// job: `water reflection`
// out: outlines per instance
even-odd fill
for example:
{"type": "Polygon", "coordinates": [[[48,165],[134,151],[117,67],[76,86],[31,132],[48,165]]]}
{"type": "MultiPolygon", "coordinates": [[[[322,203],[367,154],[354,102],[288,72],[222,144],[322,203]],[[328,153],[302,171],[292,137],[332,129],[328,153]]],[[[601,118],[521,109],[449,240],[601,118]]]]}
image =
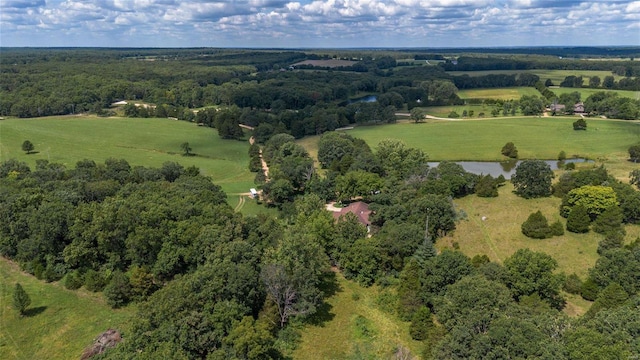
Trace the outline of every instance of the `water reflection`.
{"type": "MultiPolygon", "coordinates": [[[[462,166],[464,170],[476,174],[490,175],[496,177],[503,175],[506,179],[510,179],[515,172],[515,168],[523,161],[520,160],[513,159],[497,162],[460,161],[456,163],[462,166]]],[[[560,168],[564,168],[565,165],[571,163],[581,163],[586,162],[593,163],[593,161],[580,158],[575,159],[568,159],[563,161],[551,160],[544,160],[550,166],[551,170],[556,170],[560,168]]],[[[438,166],[439,162],[429,162],[429,167],[434,167],[438,166]]]]}

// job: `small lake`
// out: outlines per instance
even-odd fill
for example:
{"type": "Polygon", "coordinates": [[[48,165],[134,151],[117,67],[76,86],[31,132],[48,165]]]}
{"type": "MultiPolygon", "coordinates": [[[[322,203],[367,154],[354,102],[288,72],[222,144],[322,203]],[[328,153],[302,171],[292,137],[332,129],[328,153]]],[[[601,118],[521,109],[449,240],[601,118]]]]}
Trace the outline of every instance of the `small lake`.
{"type": "MultiPolygon", "coordinates": [[[[462,166],[465,171],[476,174],[490,175],[496,177],[503,175],[506,179],[510,179],[515,172],[515,168],[523,161],[508,160],[510,161],[496,162],[463,161],[457,162],[456,163],[462,166]]],[[[580,158],[575,159],[567,159],[560,164],[575,163],[593,163],[593,161],[580,158]]],[[[551,170],[555,170],[559,169],[557,160],[544,160],[550,166],[551,170]]],[[[428,162],[429,167],[437,167],[440,162],[428,162]]]]}
{"type": "Polygon", "coordinates": [[[376,102],[377,100],[377,95],[368,95],[363,97],[351,99],[347,101],[346,100],[346,104],[360,103],[362,102],[369,103],[376,102]]]}

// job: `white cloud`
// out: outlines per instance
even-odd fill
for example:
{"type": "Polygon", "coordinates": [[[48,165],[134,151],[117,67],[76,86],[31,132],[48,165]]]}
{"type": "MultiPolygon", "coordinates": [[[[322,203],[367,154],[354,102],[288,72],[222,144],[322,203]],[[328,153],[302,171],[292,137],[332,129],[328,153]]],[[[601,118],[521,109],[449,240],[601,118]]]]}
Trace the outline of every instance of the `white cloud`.
{"type": "Polygon", "coordinates": [[[227,1],[197,0],[188,1],[170,0],[74,0],[54,1],[34,0],[1,0],[0,24],[3,46],[32,46],[45,44],[63,46],[114,46],[110,39],[132,36],[130,46],[214,46],[270,47],[275,46],[297,47],[302,46],[438,46],[592,45],[640,45],[640,37],[636,31],[640,18],[640,1],[516,0],[323,0],[249,0],[227,1]],[[593,35],[593,26],[600,27],[597,36],[593,35]]]}

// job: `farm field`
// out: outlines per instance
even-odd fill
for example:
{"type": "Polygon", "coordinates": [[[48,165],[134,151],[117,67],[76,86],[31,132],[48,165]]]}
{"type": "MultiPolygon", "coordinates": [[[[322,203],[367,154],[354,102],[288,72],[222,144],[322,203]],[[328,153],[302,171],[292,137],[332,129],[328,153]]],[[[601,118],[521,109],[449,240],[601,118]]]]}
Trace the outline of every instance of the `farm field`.
{"type": "Polygon", "coordinates": [[[0,121],[0,162],[13,158],[26,162],[33,168],[38,158],[64,164],[69,168],[74,167],[76,162],[83,159],[90,159],[102,164],[109,157],[126,159],[133,166],[139,165],[160,168],[165,161],[177,162],[185,167],[198,166],[204,175],[209,176],[228,193],[247,192],[253,185],[254,174],[248,171],[248,141],[221,140],[214,129],[197,126],[193,123],[162,119],[101,118],[89,116],[70,116],[29,119],[8,119],[0,121]],[[35,146],[36,152],[28,155],[21,151],[21,145],[24,140],[30,140],[35,146]],[[196,156],[183,157],[180,145],[188,141],[196,156]]]}
{"type": "Polygon", "coordinates": [[[582,76],[588,84],[588,78],[595,76],[599,76],[602,80],[606,76],[614,76],[616,82],[624,77],[613,74],[609,71],[579,70],[556,70],[534,69],[530,70],[498,70],[476,71],[454,71],[448,72],[448,74],[457,76],[462,75],[477,76],[481,76],[493,74],[497,75],[500,74],[504,74],[508,75],[513,74],[526,73],[538,75],[543,82],[550,78],[555,85],[559,85],[567,76],[582,76]]]}
{"type": "Polygon", "coordinates": [[[85,347],[89,346],[98,335],[110,328],[127,331],[129,319],[133,317],[134,307],[114,310],[104,303],[101,293],[92,293],[82,289],[74,291],[66,290],[58,283],[46,283],[20,271],[17,265],[0,256],[0,359],[78,359],[85,347]],[[11,305],[15,282],[19,282],[31,298],[31,304],[27,310],[27,315],[21,318],[11,305]]]}
{"type": "MultiPolygon", "coordinates": [[[[352,136],[364,139],[373,149],[382,140],[390,138],[401,139],[407,146],[419,148],[426,152],[433,161],[447,160],[494,161],[504,160],[499,151],[505,143],[511,141],[515,143],[521,159],[556,159],[559,152],[564,150],[569,157],[578,156],[602,161],[626,159],[628,147],[640,141],[640,127],[636,122],[595,119],[587,119],[588,131],[573,131],[572,124],[577,117],[517,117],[515,118],[498,118],[467,120],[429,120],[423,123],[402,122],[395,124],[372,126],[360,126],[346,132],[352,136]]],[[[317,153],[317,141],[320,137],[310,137],[301,141],[311,154],[317,153]]]]}
{"type": "Polygon", "coordinates": [[[519,100],[523,95],[532,96],[539,96],[540,94],[535,88],[529,87],[512,87],[508,88],[498,88],[476,89],[467,89],[458,91],[458,96],[462,99],[490,99],[513,100],[519,100]]]}

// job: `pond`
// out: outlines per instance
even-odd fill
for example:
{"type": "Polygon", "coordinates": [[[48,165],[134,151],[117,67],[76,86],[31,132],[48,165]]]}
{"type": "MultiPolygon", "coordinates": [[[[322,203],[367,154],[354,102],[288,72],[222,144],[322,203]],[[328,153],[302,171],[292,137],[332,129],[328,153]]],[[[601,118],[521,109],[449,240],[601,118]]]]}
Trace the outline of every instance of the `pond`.
{"type": "MultiPolygon", "coordinates": [[[[476,174],[490,175],[496,177],[503,175],[506,179],[510,179],[515,172],[515,168],[523,161],[520,160],[509,160],[501,162],[490,162],[468,161],[455,162],[463,167],[465,171],[476,174]]],[[[572,159],[568,159],[561,163],[560,165],[570,163],[593,163],[593,161],[581,158],[576,158],[572,159]]],[[[551,168],[551,170],[559,170],[559,161],[555,160],[544,160],[551,168]]],[[[440,162],[429,162],[429,167],[437,167],[440,162]]]]}
{"type": "Polygon", "coordinates": [[[351,99],[347,101],[346,100],[346,104],[360,103],[362,102],[369,103],[376,102],[377,100],[377,95],[368,95],[363,97],[351,99]]]}

